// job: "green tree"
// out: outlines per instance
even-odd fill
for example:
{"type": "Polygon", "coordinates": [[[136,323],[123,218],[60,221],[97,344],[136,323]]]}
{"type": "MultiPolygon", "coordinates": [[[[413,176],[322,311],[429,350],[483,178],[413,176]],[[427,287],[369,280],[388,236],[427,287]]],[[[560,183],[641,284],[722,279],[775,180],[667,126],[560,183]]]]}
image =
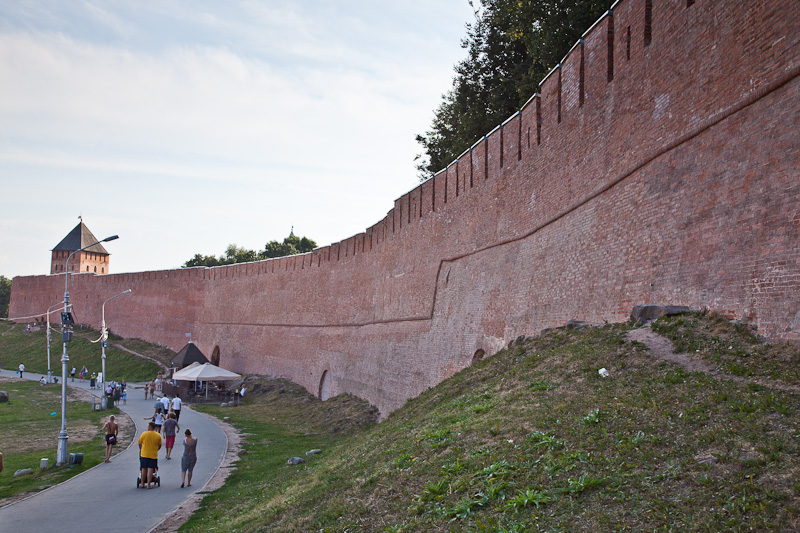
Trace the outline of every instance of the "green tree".
{"type": "Polygon", "coordinates": [[[9,307],[10,301],[12,280],[4,276],[0,275],[0,317],[5,318],[9,317],[8,316],[9,307]]]}
{"type": "Polygon", "coordinates": [[[208,267],[255,261],[262,259],[275,258],[310,252],[317,247],[316,242],[306,237],[290,235],[282,243],[274,240],[267,243],[262,251],[249,250],[233,244],[228,245],[224,254],[218,257],[198,254],[183,264],[183,268],[203,266],[208,267]]]}
{"type": "Polygon", "coordinates": [[[232,264],[237,263],[250,262],[258,260],[259,256],[258,252],[239,247],[234,244],[229,244],[225,253],[225,264],[232,264]]]}
{"type": "Polygon", "coordinates": [[[287,256],[310,252],[317,247],[316,242],[306,237],[301,238],[290,234],[282,243],[274,240],[267,243],[264,250],[260,254],[260,258],[271,258],[287,256]]]}
{"type": "Polygon", "coordinates": [[[538,85],[551,68],[557,65],[582,34],[607,8],[608,0],[481,0],[481,7],[476,13],[476,22],[467,26],[467,35],[461,44],[467,51],[467,57],[456,65],[452,88],[443,97],[443,101],[436,110],[430,130],[424,135],[417,135],[416,139],[425,151],[416,158],[420,179],[424,181],[445,167],[484,135],[518,110],[538,89],[538,85]]]}
{"type": "Polygon", "coordinates": [[[193,258],[189,260],[182,265],[185,268],[191,267],[206,266],[206,267],[217,266],[221,264],[219,259],[214,256],[205,256],[201,254],[196,254],[193,258]]]}

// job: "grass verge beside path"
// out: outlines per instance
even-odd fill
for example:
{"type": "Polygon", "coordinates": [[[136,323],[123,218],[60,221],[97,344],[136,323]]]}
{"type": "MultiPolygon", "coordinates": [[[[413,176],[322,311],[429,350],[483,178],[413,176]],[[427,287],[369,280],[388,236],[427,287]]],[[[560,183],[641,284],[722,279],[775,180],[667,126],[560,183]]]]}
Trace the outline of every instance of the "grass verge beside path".
{"type": "MultiPolygon", "coordinates": [[[[260,384],[250,384],[251,389],[247,400],[237,407],[198,406],[194,408],[219,418],[230,417],[233,425],[243,433],[244,448],[233,474],[227,478],[224,486],[204,498],[199,509],[180,530],[207,532],[211,523],[220,524],[220,529],[229,529],[229,517],[239,515],[235,526],[258,530],[262,510],[269,514],[272,510],[261,507],[266,502],[288,502],[294,497],[287,488],[302,483],[307,476],[318,468],[320,458],[338,442],[361,427],[372,425],[378,413],[364,401],[349,395],[342,395],[324,403],[314,398],[298,385],[282,380],[271,380],[260,384]],[[300,457],[306,460],[304,464],[289,466],[286,461],[292,457],[300,457]],[[322,450],[321,455],[305,455],[310,450],[322,450]]],[[[275,507],[276,513],[284,507],[280,504],[275,507]]]]}
{"type": "MultiPolygon", "coordinates": [[[[55,466],[58,437],[61,426],[61,385],[40,386],[38,382],[0,378],[0,389],[9,392],[10,401],[0,403],[0,450],[4,457],[4,469],[0,476],[0,506],[11,502],[7,499],[29,492],[37,492],[63,481],[88,469],[104,460],[105,446],[104,434],[101,427],[112,413],[119,418],[119,409],[92,412],[84,391],[69,390],[67,407],[69,440],[68,453],[84,453],[83,464],[72,468],[55,466]],[[18,477],[13,477],[16,470],[30,468],[34,472],[18,477]],[[39,467],[41,458],[49,458],[49,467],[42,471],[39,467]]],[[[120,446],[126,446],[130,441],[130,436],[127,442],[121,442],[120,446]]]]}
{"type": "Polygon", "coordinates": [[[791,389],[799,385],[796,368],[800,355],[796,346],[769,347],[740,326],[724,324],[719,317],[695,313],[679,318],[663,319],[653,329],[670,335],[680,349],[715,363],[720,370],[739,377],[766,376],[785,386],[769,386],[742,379],[724,379],[702,372],[691,372],[651,355],[643,343],[625,341],[631,325],[617,324],[577,331],[557,330],[501,352],[475,364],[409,402],[381,423],[344,434],[313,420],[318,410],[330,404],[301,399],[291,402],[275,392],[251,398],[245,407],[209,410],[218,416],[231,416],[231,422],[246,433],[245,452],[223,488],[207,496],[198,513],[181,529],[187,531],[360,531],[720,531],[725,530],[800,531],[800,395],[791,389]],[[285,461],[296,454],[309,460],[302,466],[288,466],[285,461]],[[302,453],[315,446],[324,453],[307,459],[302,453]],[[607,368],[610,376],[600,377],[598,369],[607,368]]]}

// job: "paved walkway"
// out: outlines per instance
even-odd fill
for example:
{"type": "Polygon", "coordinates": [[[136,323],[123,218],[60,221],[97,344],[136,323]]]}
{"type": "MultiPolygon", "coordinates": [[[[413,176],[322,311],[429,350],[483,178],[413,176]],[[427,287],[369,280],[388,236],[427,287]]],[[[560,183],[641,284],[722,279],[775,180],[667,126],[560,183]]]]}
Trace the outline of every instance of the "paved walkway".
{"type": "MultiPolygon", "coordinates": [[[[159,454],[159,471],[162,486],[149,490],[136,488],[139,464],[137,437],[146,429],[147,422],[142,418],[152,415],[154,400],[144,400],[143,389],[133,388],[142,384],[128,384],[128,402],[118,407],[133,418],[137,430],[133,445],[112,458],[112,463],[103,463],[60,484],[20,501],[0,508],[0,530],[17,533],[78,532],[84,533],[97,532],[145,532],[159,524],[164,517],[179,507],[195,492],[201,490],[220,466],[227,448],[227,437],[220,427],[212,420],[184,406],[179,421],[181,429],[177,437],[172,460],[166,461],[163,446],[159,454]],[[198,440],[198,461],[193,474],[192,487],[180,489],[180,458],[183,452],[182,437],[187,427],[198,440]]],[[[77,380],[68,386],[81,387],[99,396],[101,390],[90,390],[88,380],[82,383],[77,380]]],[[[16,378],[16,372],[9,370],[0,370],[0,376],[16,378]]],[[[38,380],[42,375],[25,371],[25,379],[38,380]]],[[[57,435],[53,436],[53,450],[57,447],[57,435]]],[[[67,432],[70,433],[69,414],[67,410],[67,432]]],[[[97,454],[104,454],[104,448],[99,448],[97,454]]],[[[5,470],[1,476],[14,474],[5,470]]]]}

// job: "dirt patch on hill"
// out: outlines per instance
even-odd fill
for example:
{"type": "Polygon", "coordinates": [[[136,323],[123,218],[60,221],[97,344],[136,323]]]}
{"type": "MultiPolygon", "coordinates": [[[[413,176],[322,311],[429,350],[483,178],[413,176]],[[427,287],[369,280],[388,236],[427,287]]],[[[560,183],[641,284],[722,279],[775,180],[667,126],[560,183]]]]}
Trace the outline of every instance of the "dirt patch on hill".
{"type": "Polygon", "coordinates": [[[748,377],[737,376],[721,372],[706,361],[700,355],[692,353],[679,353],[674,351],[672,341],[653,331],[648,326],[629,331],[626,336],[629,341],[638,341],[648,346],[648,353],[656,358],[673,362],[688,371],[697,372],[703,372],[714,376],[720,379],[744,383],[751,383],[782,391],[793,392],[800,392],[800,387],[759,377],[748,377]]]}
{"type": "Polygon", "coordinates": [[[673,349],[673,345],[670,340],[646,327],[632,330],[626,334],[629,341],[636,341],[644,344],[648,347],[650,355],[661,359],[670,361],[679,365],[688,371],[695,371],[715,374],[717,373],[713,366],[704,361],[701,357],[688,353],[676,353],[673,349]]]}

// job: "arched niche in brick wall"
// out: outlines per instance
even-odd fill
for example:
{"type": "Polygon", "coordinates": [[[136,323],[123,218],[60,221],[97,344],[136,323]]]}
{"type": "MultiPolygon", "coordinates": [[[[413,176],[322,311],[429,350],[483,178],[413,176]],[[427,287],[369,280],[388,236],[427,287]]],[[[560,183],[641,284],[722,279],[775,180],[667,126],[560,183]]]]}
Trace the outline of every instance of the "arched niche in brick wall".
{"type": "Polygon", "coordinates": [[[215,346],[212,352],[210,360],[211,364],[215,365],[216,366],[220,366],[220,351],[219,346],[215,346]]]}
{"type": "Polygon", "coordinates": [[[486,353],[483,349],[478,349],[473,356],[472,360],[472,364],[473,364],[481,360],[485,357],[486,353]]]}
{"type": "Polygon", "coordinates": [[[324,401],[330,398],[331,390],[331,380],[329,371],[325,369],[320,380],[319,391],[319,398],[324,401]]]}

